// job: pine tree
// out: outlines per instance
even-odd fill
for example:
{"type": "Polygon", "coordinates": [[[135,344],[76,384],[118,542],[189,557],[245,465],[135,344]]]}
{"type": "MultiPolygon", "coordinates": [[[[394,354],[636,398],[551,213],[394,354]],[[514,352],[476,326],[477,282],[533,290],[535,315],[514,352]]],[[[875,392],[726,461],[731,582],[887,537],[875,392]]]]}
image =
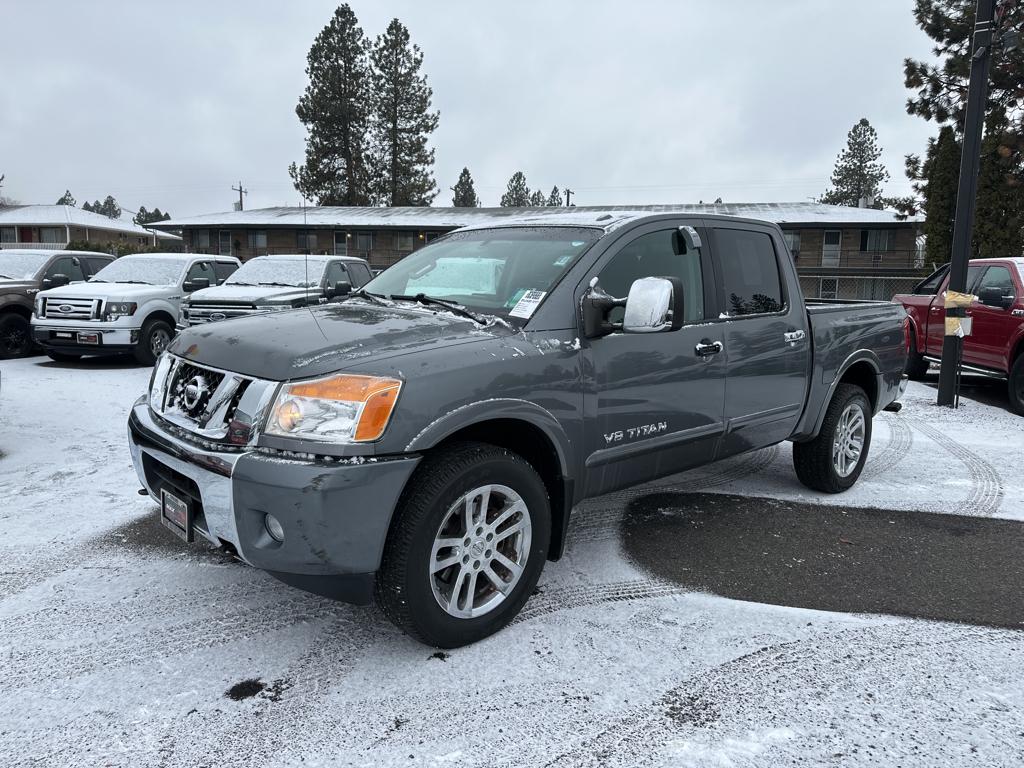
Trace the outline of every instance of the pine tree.
{"type": "MultiPolygon", "coordinates": [[[[1024,47],[1010,52],[998,47],[993,50],[988,97],[985,109],[986,136],[983,142],[977,194],[973,245],[975,254],[997,255],[1020,254],[1024,245],[1024,234],[1021,229],[1024,212],[1024,138],[1024,47]]],[[[914,15],[917,24],[935,43],[933,51],[938,60],[934,62],[906,59],[904,63],[905,86],[913,93],[907,101],[907,113],[952,126],[958,139],[962,137],[970,68],[971,46],[976,9],[976,0],[915,0],[914,15]]],[[[1004,16],[999,21],[1000,29],[1021,29],[1024,24],[1024,3],[1012,3],[1003,5],[1004,16]]]]}
{"type": "Polygon", "coordinates": [[[464,168],[460,174],[459,178],[455,186],[451,188],[453,195],[452,205],[456,207],[479,207],[479,199],[475,191],[473,180],[468,168],[464,168]]]}
{"type": "Polygon", "coordinates": [[[541,190],[537,189],[531,193],[529,200],[529,205],[536,207],[546,206],[547,198],[541,190]]]}
{"type": "Polygon", "coordinates": [[[81,206],[82,210],[91,212],[95,212],[93,205],[90,202],[86,201],[81,206]]]}
{"type": "Polygon", "coordinates": [[[136,214],[133,218],[133,222],[139,225],[144,225],[150,221],[151,214],[144,206],[140,206],[136,214]]]}
{"type": "Polygon", "coordinates": [[[847,147],[838,155],[831,179],[832,187],[825,192],[821,199],[822,203],[857,207],[863,198],[867,198],[869,207],[877,208],[881,207],[881,187],[890,177],[884,166],[878,160],[882,152],[877,143],[877,134],[866,118],[862,118],[850,131],[847,138],[847,147]]]}
{"type": "Polygon", "coordinates": [[[421,71],[423,55],[418,45],[411,44],[408,30],[397,18],[392,20],[384,34],[377,37],[372,50],[371,188],[374,202],[389,206],[425,206],[430,204],[438,192],[433,176],[434,150],[429,147],[429,140],[439,121],[439,113],[431,110],[432,91],[421,71]]]}
{"type": "Polygon", "coordinates": [[[957,194],[961,150],[952,127],[944,126],[940,131],[938,138],[929,142],[928,156],[922,167],[923,183],[914,186],[923,199],[923,208],[925,219],[922,229],[926,239],[926,257],[931,264],[943,264],[951,259],[953,227],[957,194]]]}
{"type": "Polygon", "coordinates": [[[100,213],[112,219],[119,219],[123,211],[113,196],[108,195],[105,199],[102,204],[97,203],[98,209],[96,212],[100,213]]]}
{"type": "Polygon", "coordinates": [[[368,123],[368,104],[370,93],[370,77],[368,61],[368,44],[353,12],[347,4],[342,4],[316,38],[308,53],[306,73],[310,81],[296,107],[296,114],[307,130],[305,160],[301,167],[292,162],[288,170],[296,189],[307,199],[316,201],[320,205],[368,205],[370,200],[366,138],[368,123]]]}
{"type": "Polygon", "coordinates": [[[558,187],[554,186],[550,194],[547,199],[546,204],[547,206],[556,207],[561,207],[564,203],[562,195],[558,187]]]}
{"type": "Polygon", "coordinates": [[[74,207],[76,204],[76,200],[71,194],[69,190],[66,190],[64,194],[57,200],[56,205],[65,205],[74,207]]]}
{"type": "Polygon", "coordinates": [[[506,192],[501,196],[500,205],[503,207],[524,207],[530,205],[530,191],[526,183],[525,175],[520,170],[513,174],[508,183],[506,192]]]}

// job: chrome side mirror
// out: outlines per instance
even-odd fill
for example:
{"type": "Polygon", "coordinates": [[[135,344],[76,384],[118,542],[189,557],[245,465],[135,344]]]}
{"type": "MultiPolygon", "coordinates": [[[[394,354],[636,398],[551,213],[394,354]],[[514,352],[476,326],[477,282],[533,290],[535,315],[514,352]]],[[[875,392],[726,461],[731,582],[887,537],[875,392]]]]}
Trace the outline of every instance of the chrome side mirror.
{"type": "Polygon", "coordinates": [[[623,331],[627,333],[648,333],[675,330],[683,325],[683,287],[680,279],[669,277],[645,277],[632,282],[625,306],[625,312],[623,320],[623,331]]]}

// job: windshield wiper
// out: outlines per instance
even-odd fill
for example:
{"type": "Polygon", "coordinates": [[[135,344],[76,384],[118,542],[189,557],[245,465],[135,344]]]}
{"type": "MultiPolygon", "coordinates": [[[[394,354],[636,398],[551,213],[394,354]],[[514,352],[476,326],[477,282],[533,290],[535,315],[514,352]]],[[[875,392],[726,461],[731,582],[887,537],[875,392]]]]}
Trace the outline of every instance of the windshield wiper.
{"type": "Polygon", "coordinates": [[[419,293],[414,295],[391,295],[391,299],[396,300],[413,301],[422,304],[439,306],[449,310],[458,315],[468,318],[481,325],[486,325],[485,321],[456,302],[437,298],[429,296],[423,293],[419,293]]]}
{"type": "Polygon", "coordinates": [[[264,286],[271,286],[294,287],[302,287],[294,285],[296,284],[277,282],[261,282],[257,285],[264,286]]]}
{"type": "Polygon", "coordinates": [[[230,281],[225,284],[229,285],[248,286],[253,286],[257,284],[255,284],[246,282],[234,281],[230,281]]]}
{"type": "Polygon", "coordinates": [[[0,279],[8,279],[13,280],[14,278],[10,276],[2,274],[0,274],[0,279]]]}
{"type": "Polygon", "coordinates": [[[349,293],[346,298],[355,297],[365,298],[373,302],[383,306],[389,306],[383,295],[369,292],[361,288],[349,293]]]}
{"type": "Polygon", "coordinates": [[[154,284],[147,281],[135,280],[119,280],[118,283],[127,284],[139,284],[152,285],[154,284]]]}
{"type": "Polygon", "coordinates": [[[94,278],[90,278],[87,282],[94,283],[92,282],[99,283],[108,283],[109,281],[101,279],[94,278]]]}

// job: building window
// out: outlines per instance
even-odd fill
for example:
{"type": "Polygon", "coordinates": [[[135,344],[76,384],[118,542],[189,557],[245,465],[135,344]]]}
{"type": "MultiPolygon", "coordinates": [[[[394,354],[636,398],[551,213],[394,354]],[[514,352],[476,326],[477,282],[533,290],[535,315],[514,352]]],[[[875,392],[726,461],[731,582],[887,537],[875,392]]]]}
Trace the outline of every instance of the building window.
{"type": "Polygon", "coordinates": [[[336,231],[334,234],[334,255],[339,256],[346,256],[348,246],[347,233],[342,231],[336,231]]]}
{"type": "Polygon", "coordinates": [[[425,242],[429,243],[440,237],[444,233],[436,232],[426,232],[425,235],[425,242]]]}
{"type": "Polygon", "coordinates": [[[40,243],[54,244],[66,242],[65,237],[65,229],[58,227],[41,227],[39,231],[40,233],[40,243]]]}
{"type": "Polygon", "coordinates": [[[248,247],[251,253],[255,255],[265,255],[267,252],[267,232],[264,230],[251,230],[247,232],[248,240],[248,247]]]}
{"type": "Polygon", "coordinates": [[[12,243],[17,242],[16,228],[12,227],[4,227],[0,229],[0,242],[5,243],[12,243]]]}
{"type": "Polygon", "coordinates": [[[801,238],[801,233],[798,231],[784,231],[784,239],[787,246],[794,259],[798,259],[800,254],[801,238]]]}
{"type": "Polygon", "coordinates": [[[863,252],[883,252],[892,250],[894,239],[894,234],[893,230],[885,229],[873,229],[871,230],[861,230],[861,243],[860,250],[863,252]]]}
{"type": "Polygon", "coordinates": [[[231,234],[229,230],[218,230],[218,253],[222,255],[232,255],[232,251],[231,234]]]}
{"type": "Polygon", "coordinates": [[[819,298],[824,299],[834,299],[838,298],[838,279],[834,278],[821,278],[819,288],[819,298]]]}
{"type": "Polygon", "coordinates": [[[315,253],[318,245],[318,241],[316,232],[305,230],[300,230],[296,232],[296,244],[297,250],[301,253],[315,253]]]}
{"type": "Polygon", "coordinates": [[[210,247],[210,230],[206,229],[198,229],[193,232],[192,237],[192,244],[194,249],[198,250],[202,249],[207,251],[210,247]]]}
{"type": "Polygon", "coordinates": [[[374,241],[373,232],[359,232],[357,235],[357,250],[363,253],[370,253],[373,249],[374,241]]]}
{"type": "Polygon", "coordinates": [[[413,251],[414,235],[412,232],[399,232],[396,234],[397,244],[397,249],[401,251],[413,251]]]}

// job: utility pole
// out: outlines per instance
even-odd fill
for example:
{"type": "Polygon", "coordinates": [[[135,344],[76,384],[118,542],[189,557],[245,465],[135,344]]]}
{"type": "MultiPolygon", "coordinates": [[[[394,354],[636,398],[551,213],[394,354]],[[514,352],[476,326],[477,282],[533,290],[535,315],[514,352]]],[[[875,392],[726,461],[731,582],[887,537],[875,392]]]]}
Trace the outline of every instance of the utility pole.
{"type": "Polygon", "coordinates": [[[572,207],[571,202],[571,198],[574,193],[571,189],[567,188],[565,189],[566,199],[566,207],[572,207]]]}
{"type": "MultiPolygon", "coordinates": [[[[995,0],[978,0],[973,36],[971,66],[964,126],[962,154],[955,214],[948,292],[964,293],[971,248],[983,127],[986,107],[994,25],[995,0]]],[[[958,389],[960,361],[963,341],[962,336],[949,331],[949,320],[943,342],[937,404],[954,408],[958,389]]],[[[967,307],[955,306],[947,297],[945,314],[947,318],[963,318],[967,307]]]]}
{"type": "Polygon", "coordinates": [[[241,211],[244,210],[243,197],[244,194],[247,194],[248,190],[244,189],[240,180],[237,188],[233,186],[231,190],[238,192],[239,198],[237,206],[237,210],[241,211]]]}

